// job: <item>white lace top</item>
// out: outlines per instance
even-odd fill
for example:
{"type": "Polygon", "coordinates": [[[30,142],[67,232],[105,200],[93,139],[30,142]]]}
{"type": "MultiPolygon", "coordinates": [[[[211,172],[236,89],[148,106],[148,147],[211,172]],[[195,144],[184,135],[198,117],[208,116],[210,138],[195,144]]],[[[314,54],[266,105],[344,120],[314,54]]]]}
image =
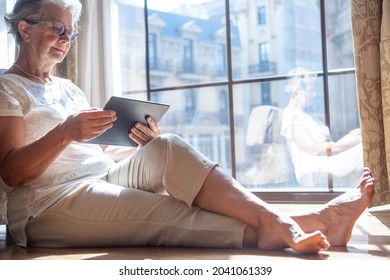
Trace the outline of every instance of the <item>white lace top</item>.
{"type": "MultiPolygon", "coordinates": [[[[7,194],[8,200],[7,209],[9,230],[16,243],[22,246],[26,246],[25,225],[29,218],[37,216],[61,198],[94,180],[99,180],[105,177],[113,161],[106,156],[98,145],[73,142],[62,152],[48,169],[38,178],[23,186],[9,187],[0,179],[0,191],[2,187],[7,194]]],[[[54,78],[52,85],[43,85],[14,74],[0,75],[0,116],[10,116],[23,117],[25,121],[25,140],[27,145],[40,138],[57,125],[65,120],[70,115],[90,107],[82,91],[69,80],[54,78]]]]}

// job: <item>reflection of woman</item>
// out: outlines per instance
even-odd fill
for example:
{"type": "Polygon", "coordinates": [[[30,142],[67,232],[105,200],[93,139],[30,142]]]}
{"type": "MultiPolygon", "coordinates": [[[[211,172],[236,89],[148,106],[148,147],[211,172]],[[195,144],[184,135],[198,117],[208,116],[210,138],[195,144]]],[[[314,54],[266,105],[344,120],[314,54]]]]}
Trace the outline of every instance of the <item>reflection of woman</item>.
{"type": "Polygon", "coordinates": [[[357,182],[363,169],[362,148],[360,130],[356,129],[352,131],[336,142],[329,141],[330,137],[330,133],[327,126],[315,120],[304,111],[312,102],[315,92],[313,87],[314,77],[310,75],[305,75],[306,70],[302,68],[298,68],[290,71],[291,77],[288,83],[287,90],[290,94],[290,100],[283,112],[281,133],[286,137],[295,169],[298,182],[303,186],[315,187],[327,185],[328,175],[331,175],[334,186],[348,186],[357,182]]]}
{"type": "Polygon", "coordinates": [[[361,181],[353,194],[354,199],[340,199],[329,204],[319,211],[292,217],[282,214],[245,189],[215,163],[206,158],[182,139],[174,135],[162,135],[153,119],[148,119],[150,127],[139,124],[132,128],[129,136],[139,144],[140,149],[133,154],[129,154],[117,163],[106,154],[107,150],[97,145],[83,143],[110,128],[116,119],[115,112],[90,108],[82,92],[70,81],[54,77],[50,73],[52,67],[63,60],[77,34],[75,27],[80,14],[81,4],[76,0],[18,0],[13,11],[7,18],[7,23],[20,45],[20,52],[15,64],[0,79],[0,183],[6,190],[8,197],[8,220],[11,235],[19,245],[55,247],[80,246],[119,246],[142,245],[234,247],[253,246],[263,249],[277,249],[290,247],[299,252],[317,252],[332,245],[345,245],[348,240],[355,220],[371,203],[373,195],[373,179],[368,169],[363,173],[361,181]],[[340,229],[337,222],[341,218],[345,223],[345,227],[340,229]]]}

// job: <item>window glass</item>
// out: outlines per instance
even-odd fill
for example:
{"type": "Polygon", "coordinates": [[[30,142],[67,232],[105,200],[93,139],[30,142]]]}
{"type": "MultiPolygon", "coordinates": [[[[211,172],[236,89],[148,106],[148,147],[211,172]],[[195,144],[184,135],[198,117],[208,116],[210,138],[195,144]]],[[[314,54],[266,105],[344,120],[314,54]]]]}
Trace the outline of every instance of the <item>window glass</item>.
{"type": "Polygon", "coordinates": [[[13,0],[0,0],[0,47],[1,51],[0,60],[0,69],[7,69],[11,66],[14,61],[15,57],[15,44],[14,39],[8,32],[7,28],[3,19],[6,12],[9,12],[13,6],[15,1],[13,0]]]}
{"type": "Polygon", "coordinates": [[[233,48],[232,52],[232,61],[234,69],[240,69],[240,71],[234,71],[234,79],[249,78],[253,79],[273,75],[285,75],[292,69],[299,66],[307,68],[313,71],[322,70],[321,26],[319,1],[315,0],[306,0],[304,1],[294,0],[288,1],[230,1],[231,9],[232,30],[238,30],[239,39],[232,32],[232,45],[237,45],[233,42],[240,41],[239,48],[233,48]],[[258,25],[261,18],[262,24],[258,25]]]}
{"type": "Polygon", "coordinates": [[[354,67],[353,44],[351,21],[351,17],[350,0],[335,0],[333,1],[325,1],[326,19],[326,35],[328,58],[328,65],[329,69],[348,68],[354,67]]]}
{"type": "Polygon", "coordinates": [[[356,83],[354,74],[345,74],[341,75],[329,76],[329,89],[330,125],[332,133],[332,140],[337,141],[352,130],[360,127],[358,108],[358,102],[356,94],[356,83]]]}
{"type": "MultiPolygon", "coordinates": [[[[341,190],[355,185],[354,176],[346,175],[344,182],[330,175],[332,164],[324,165],[326,158],[337,153],[337,149],[329,148],[328,144],[338,141],[359,127],[354,71],[349,0],[326,1],[308,0],[275,1],[271,0],[248,1],[228,1],[230,13],[227,22],[225,0],[193,0],[173,1],[147,0],[147,18],[145,22],[144,1],[118,0],[121,45],[122,83],[126,89],[123,94],[134,96],[146,88],[151,100],[170,104],[171,108],[159,124],[162,131],[179,134],[207,156],[231,172],[245,187],[253,189],[311,191],[341,190]],[[321,11],[321,3],[325,3],[325,12],[321,11]],[[229,43],[226,33],[230,30],[229,43]]],[[[358,143],[354,153],[357,157],[344,157],[345,162],[359,162],[362,151],[358,143]]],[[[337,170],[346,171],[333,165],[337,170]]]]}
{"type": "MultiPolygon", "coordinates": [[[[118,42],[112,42],[117,44],[120,54],[119,64],[121,69],[121,84],[123,95],[128,96],[144,98],[146,97],[147,82],[146,63],[146,53],[145,44],[146,44],[145,33],[144,0],[118,0],[117,4],[118,24],[118,42]],[[140,92],[144,92],[144,94],[140,94],[140,92]]],[[[152,64],[152,68],[157,62],[153,47],[156,48],[157,41],[153,41],[155,35],[151,34],[149,38],[149,50],[151,54],[152,64]]]]}
{"type": "MultiPolygon", "coordinates": [[[[234,104],[240,104],[240,108],[236,108],[235,113],[235,123],[237,175],[237,179],[250,189],[263,190],[307,190],[309,186],[299,183],[297,179],[297,172],[306,167],[300,165],[299,161],[294,162],[293,155],[286,137],[285,130],[292,125],[282,117],[285,107],[290,103],[290,93],[288,89],[286,80],[261,83],[253,83],[234,86],[234,104]],[[265,89],[266,94],[262,93],[265,89]]],[[[309,117],[316,120],[316,122],[323,123],[324,117],[324,100],[322,95],[318,94],[311,100],[311,104],[306,108],[305,113],[309,117]]],[[[322,92],[322,79],[316,77],[313,82],[313,87],[322,92]]],[[[327,178],[321,178],[321,182],[315,190],[327,190],[327,178]]]]}
{"type": "Polygon", "coordinates": [[[251,189],[260,189],[314,191],[323,191],[331,189],[341,191],[356,185],[361,175],[362,161],[362,153],[361,140],[359,132],[359,121],[353,74],[329,76],[329,120],[327,120],[326,99],[324,95],[324,77],[311,73],[303,78],[298,77],[278,81],[237,85],[234,88],[235,120],[235,136],[237,179],[251,189]],[[330,150],[328,155],[327,143],[332,142],[345,141],[341,146],[352,144],[347,151],[330,150]]]}
{"type": "MultiPolygon", "coordinates": [[[[149,33],[154,33],[158,41],[153,57],[157,64],[156,68],[151,67],[150,78],[152,88],[179,86],[207,83],[227,79],[226,62],[227,64],[226,49],[225,0],[216,0],[214,1],[168,1],[148,1],[148,13],[149,33]]],[[[237,30],[232,30],[233,34],[238,38],[237,30]]],[[[149,63],[153,62],[149,56],[149,63]]]]}

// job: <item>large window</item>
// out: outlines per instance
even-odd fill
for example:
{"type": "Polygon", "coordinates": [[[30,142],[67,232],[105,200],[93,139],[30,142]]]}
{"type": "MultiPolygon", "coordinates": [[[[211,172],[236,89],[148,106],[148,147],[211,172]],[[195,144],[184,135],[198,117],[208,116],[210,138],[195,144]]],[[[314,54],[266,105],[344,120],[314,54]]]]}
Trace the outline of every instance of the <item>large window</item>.
{"type": "MultiPolygon", "coordinates": [[[[122,55],[133,54],[133,60],[143,56],[148,63],[148,80],[145,84],[145,92],[150,99],[171,104],[171,108],[160,124],[163,131],[178,133],[209,157],[218,162],[248,188],[259,191],[307,191],[312,192],[342,191],[355,185],[353,180],[334,185],[334,180],[325,174],[317,177],[315,188],[297,180],[297,171],[304,168],[305,164],[297,165],[292,160],[292,153],[284,135],[280,136],[280,117],[290,100],[290,94],[286,91],[290,70],[300,67],[313,76],[309,92],[313,92],[310,106],[305,107],[305,113],[329,130],[328,141],[336,141],[351,130],[359,127],[355,84],[349,0],[328,1],[308,0],[293,0],[229,1],[221,0],[165,1],[153,0],[145,1],[117,0],[120,22],[125,22],[134,11],[147,16],[144,21],[145,28],[140,29],[139,24],[120,26],[119,32],[126,43],[120,46],[122,55]],[[149,52],[142,49],[131,49],[131,41],[142,36],[149,39],[149,52]],[[166,67],[155,67],[157,62],[166,67]]],[[[129,96],[140,90],[129,85],[123,94],[129,96]]],[[[134,76],[144,76],[144,71],[130,73],[134,76]]],[[[126,84],[127,76],[122,76],[122,84],[126,84]]],[[[122,73],[129,73],[124,69],[122,73]]]]}

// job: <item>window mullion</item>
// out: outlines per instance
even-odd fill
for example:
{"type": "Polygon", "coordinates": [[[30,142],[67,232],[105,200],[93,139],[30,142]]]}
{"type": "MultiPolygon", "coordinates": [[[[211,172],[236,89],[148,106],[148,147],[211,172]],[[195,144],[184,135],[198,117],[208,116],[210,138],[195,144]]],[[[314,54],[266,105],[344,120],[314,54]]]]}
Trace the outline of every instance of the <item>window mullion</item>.
{"type": "MultiPolygon", "coordinates": [[[[329,73],[328,68],[327,47],[326,32],[326,19],[325,0],[320,0],[320,8],[321,30],[321,40],[322,50],[323,80],[324,103],[325,123],[329,128],[331,132],[330,117],[329,93],[329,81],[328,77],[329,73]]],[[[328,188],[329,192],[333,192],[333,179],[331,174],[328,174],[328,188]]],[[[331,137],[332,133],[330,133],[330,137],[329,141],[331,141],[331,137]]]]}
{"type": "Polygon", "coordinates": [[[147,95],[147,99],[150,100],[151,96],[151,87],[150,76],[149,53],[149,31],[148,12],[148,6],[147,4],[148,0],[144,0],[144,10],[145,30],[145,61],[146,83],[147,95]]]}
{"type": "Polygon", "coordinates": [[[225,5],[226,13],[225,11],[226,21],[226,36],[227,40],[226,44],[227,50],[227,59],[228,81],[228,100],[229,104],[230,134],[231,163],[232,169],[231,167],[232,176],[236,178],[236,165],[235,136],[234,113],[234,107],[233,86],[233,82],[232,59],[232,53],[231,36],[230,5],[229,0],[225,0],[225,5]]]}

